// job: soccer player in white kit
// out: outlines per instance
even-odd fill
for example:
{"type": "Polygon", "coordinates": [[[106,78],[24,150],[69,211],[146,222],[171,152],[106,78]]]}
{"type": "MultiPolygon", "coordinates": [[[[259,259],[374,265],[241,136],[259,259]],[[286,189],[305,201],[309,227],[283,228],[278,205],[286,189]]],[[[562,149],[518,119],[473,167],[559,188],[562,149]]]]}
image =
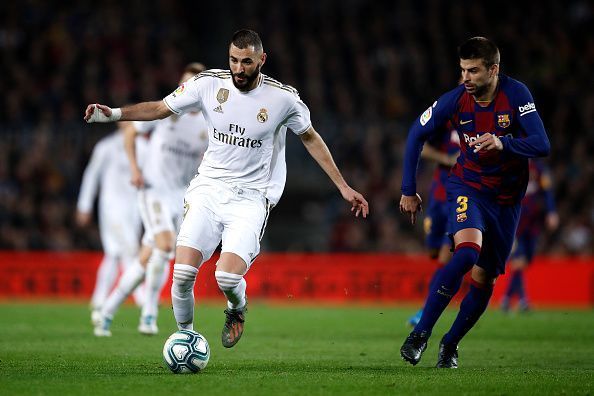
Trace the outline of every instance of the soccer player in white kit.
{"type": "Polygon", "coordinates": [[[287,129],[298,135],[308,151],[334,183],[345,200],[351,203],[351,211],[366,218],[369,211],[368,204],[364,197],[349,186],[343,178],[322,138],[311,125],[309,109],[300,99],[296,90],[259,72],[267,57],[257,33],[250,30],[240,30],[234,34],[229,47],[229,70],[208,70],[183,84],[174,92],[161,101],[142,103],[117,109],[93,103],[87,107],[84,118],[88,122],[106,122],[120,120],[150,120],[183,113],[195,107],[201,108],[209,125],[209,145],[199,169],[199,175],[192,180],[185,197],[186,213],[178,236],[171,294],[174,314],[179,329],[193,329],[194,313],[194,284],[198,270],[202,263],[209,259],[222,239],[222,247],[215,274],[218,285],[227,298],[226,320],[222,333],[222,342],[225,347],[232,347],[238,342],[243,332],[247,302],[244,276],[260,251],[260,241],[271,207],[277,204],[283,191],[286,178],[285,143],[287,129]]]}
{"type": "MultiPolygon", "coordinates": [[[[208,144],[208,128],[199,108],[181,115],[173,115],[165,119],[156,121],[134,122],[133,127],[126,130],[125,140],[131,174],[130,182],[138,189],[138,204],[145,231],[142,241],[142,245],[140,265],[133,266],[124,273],[120,281],[105,303],[101,312],[100,322],[94,329],[95,336],[111,336],[110,326],[117,309],[130,293],[145,279],[145,299],[138,328],[139,332],[149,335],[158,334],[157,320],[158,304],[161,288],[169,274],[169,260],[173,257],[175,236],[179,230],[184,208],[184,194],[189,182],[195,174],[208,144]],[[135,143],[136,134],[151,134],[143,165],[139,166],[136,156],[135,143]]],[[[180,80],[180,84],[204,70],[204,66],[199,63],[192,63],[187,66],[180,80]]]]}
{"type": "MultiPolygon", "coordinates": [[[[99,229],[104,255],[98,269],[91,304],[93,324],[98,322],[100,310],[116,280],[121,266],[122,270],[130,267],[138,258],[141,230],[141,218],[135,201],[137,193],[129,181],[131,176],[128,160],[124,148],[124,138],[123,130],[125,122],[119,122],[118,130],[101,139],[95,146],[88,164],[84,172],[79,194],[75,219],[77,224],[82,227],[88,226],[92,221],[92,215],[95,198],[99,195],[98,204],[98,211],[99,229]]],[[[137,304],[141,305],[143,301],[142,294],[134,292],[134,298],[137,304]]],[[[139,142],[139,152],[144,150],[143,142],[139,142]]]]}

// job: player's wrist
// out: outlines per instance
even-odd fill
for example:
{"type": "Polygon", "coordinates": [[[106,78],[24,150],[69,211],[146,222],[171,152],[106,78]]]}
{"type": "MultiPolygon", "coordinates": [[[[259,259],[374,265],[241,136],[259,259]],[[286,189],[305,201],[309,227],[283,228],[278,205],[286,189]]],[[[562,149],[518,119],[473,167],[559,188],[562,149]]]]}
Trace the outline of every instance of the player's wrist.
{"type": "Polygon", "coordinates": [[[113,107],[111,116],[109,117],[110,121],[118,121],[120,120],[122,116],[122,112],[121,108],[114,108],[113,107]]]}

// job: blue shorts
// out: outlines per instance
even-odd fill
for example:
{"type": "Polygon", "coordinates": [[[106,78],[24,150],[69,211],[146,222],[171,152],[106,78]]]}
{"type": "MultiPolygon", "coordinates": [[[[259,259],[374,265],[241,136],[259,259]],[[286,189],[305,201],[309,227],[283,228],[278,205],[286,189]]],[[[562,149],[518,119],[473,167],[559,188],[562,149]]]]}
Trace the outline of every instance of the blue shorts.
{"type": "Polygon", "coordinates": [[[445,244],[449,244],[450,242],[447,235],[448,211],[448,205],[447,201],[437,201],[433,199],[430,199],[424,220],[424,229],[426,237],[425,239],[426,247],[431,250],[438,250],[445,244]]]}
{"type": "Polygon", "coordinates": [[[516,244],[511,256],[513,258],[524,258],[528,264],[532,261],[535,252],[538,239],[538,236],[528,232],[526,232],[516,236],[516,244]]]}
{"type": "Polygon", "coordinates": [[[513,244],[520,214],[520,204],[510,205],[501,205],[497,203],[495,197],[483,193],[473,188],[449,179],[447,188],[449,216],[448,231],[451,238],[460,230],[470,228],[476,228],[482,232],[483,240],[481,251],[477,265],[485,270],[489,276],[495,277],[505,273],[505,264],[509,257],[513,244]]]}

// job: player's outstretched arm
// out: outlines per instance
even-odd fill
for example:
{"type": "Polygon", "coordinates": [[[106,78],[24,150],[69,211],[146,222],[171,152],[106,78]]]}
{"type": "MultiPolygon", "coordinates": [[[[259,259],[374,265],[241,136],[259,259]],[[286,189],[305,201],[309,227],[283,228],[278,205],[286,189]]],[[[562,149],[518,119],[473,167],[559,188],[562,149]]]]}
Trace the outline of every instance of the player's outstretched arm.
{"type": "Polygon", "coordinates": [[[345,181],[335,163],[327,146],[321,137],[312,126],[306,132],[300,135],[301,140],[308,151],[337,187],[345,200],[351,203],[351,210],[357,218],[361,214],[365,219],[369,212],[369,207],[368,203],[362,194],[351,188],[345,181]]]}
{"type": "Polygon", "coordinates": [[[120,108],[111,108],[105,105],[99,104],[89,104],[86,109],[84,119],[87,123],[100,122],[102,123],[118,121],[149,121],[166,118],[174,113],[167,107],[163,101],[154,101],[152,102],[144,102],[120,108]]]}

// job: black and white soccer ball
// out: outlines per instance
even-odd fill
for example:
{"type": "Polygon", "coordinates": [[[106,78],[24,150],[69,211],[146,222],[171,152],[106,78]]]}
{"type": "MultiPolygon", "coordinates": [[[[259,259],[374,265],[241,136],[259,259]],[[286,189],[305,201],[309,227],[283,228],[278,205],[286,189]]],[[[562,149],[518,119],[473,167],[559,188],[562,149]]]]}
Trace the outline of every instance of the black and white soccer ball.
{"type": "Polygon", "coordinates": [[[204,369],[207,365],[210,357],[210,349],[206,338],[199,333],[192,330],[179,330],[171,335],[166,341],[163,348],[163,354],[164,360],[169,369],[174,373],[197,373],[204,369]]]}

